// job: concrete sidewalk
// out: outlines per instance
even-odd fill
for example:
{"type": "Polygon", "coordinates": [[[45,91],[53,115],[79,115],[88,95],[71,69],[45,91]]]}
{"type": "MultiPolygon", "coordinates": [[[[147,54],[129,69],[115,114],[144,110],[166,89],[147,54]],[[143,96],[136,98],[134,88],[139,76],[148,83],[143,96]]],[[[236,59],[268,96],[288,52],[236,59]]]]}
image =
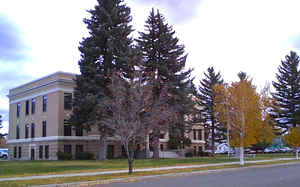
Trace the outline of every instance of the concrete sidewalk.
{"type": "MultiPolygon", "coordinates": [[[[50,175],[34,176],[22,177],[4,178],[0,178],[0,182],[7,181],[29,180],[40,179],[58,178],[67,177],[72,177],[91,176],[102,175],[113,174],[117,174],[126,173],[129,171],[127,170],[115,170],[117,171],[112,171],[94,172],[80,173],[66,174],[50,175]]],[[[180,169],[201,168],[205,167],[222,166],[239,164],[239,162],[230,162],[226,163],[207,164],[197,165],[181,166],[165,167],[151,168],[139,169],[135,169],[134,172],[140,172],[159,171],[176,169],[180,169]]],[[[245,163],[256,163],[271,162],[287,160],[293,160],[296,158],[281,158],[277,159],[265,160],[249,161],[245,161],[245,163]]]]}

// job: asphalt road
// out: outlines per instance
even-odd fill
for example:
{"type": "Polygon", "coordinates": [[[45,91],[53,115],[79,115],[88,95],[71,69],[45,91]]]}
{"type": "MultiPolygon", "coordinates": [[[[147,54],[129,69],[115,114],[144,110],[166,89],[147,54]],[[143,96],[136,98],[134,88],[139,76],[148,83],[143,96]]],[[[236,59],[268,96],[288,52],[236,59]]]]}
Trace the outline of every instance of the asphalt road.
{"type": "Polygon", "coordinates": [[[292,165],[275,166],[269,167],[249,168],[227,171],[216,172],[210,173],[194,174],[186,176],[168,177],[163,177],[152,179],[148,179],[136,182],[130,183],[116,183],[105,185],[100,185],[96,187],[164,187],[300,187],[300,164],[294,164],[292,165]]]}

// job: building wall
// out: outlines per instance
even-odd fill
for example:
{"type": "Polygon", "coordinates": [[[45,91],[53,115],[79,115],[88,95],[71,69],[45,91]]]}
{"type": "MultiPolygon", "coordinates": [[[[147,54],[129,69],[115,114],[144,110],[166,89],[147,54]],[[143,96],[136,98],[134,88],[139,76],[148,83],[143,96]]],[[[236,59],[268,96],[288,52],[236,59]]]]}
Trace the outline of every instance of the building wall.
{"type": "MultiPolygon", "coordinates": [[[[83,131],[83,136],[79,137],[75,137],[75,131],[73,128],[71,136],[64,136],[64,120],[68,118],[72,111],[64,109],[64,93],[73,93],[73,89],[75,85],[74,81],[75,75],[68,73],[58,72],[10,90],[8,95],[9,99],[9,133],[8,137],[9,159],[31,160],[32,156],[31,151],[34,151],[34,160],[40,160],[39,153],[39,147],[49,145],[49,160],[56,160],[58,151],[64,151],[64,145],[71,145],[72,149],[72,154],[75,155],[76,145],[83,145],[84,151],[93,153],[96,159],[99,155],[99,134],[97,126],[93,126],[90,132],[83,131]],[[44,113],[42,109],[43,104],[43,96],[47,96],[47,109],[44,113]],[[46,137],[42,137],[42,127],[43,121],[46,121],[46,137]],[[32,99],[36,99],[35,108],[35,114],[30,113],[32,108],[31,101],[32,99]],[[34,138],[31,138],[31,124],[35,123],[35,134],[34,138]],[[29,129],[28,138],[25,138],[25,125],[29,123],[29,129]],[[29,101],[29,114],[25,115],[26,101],[29,101]],[[21,105],[20,112],[20,116],[17,118],[17,106],[19,102],[21,105]],[[20,137],[16,140],[16,130],[18,124],[20,137]],[[14,148],[17,147],[17,158],[14,157],[14,148]],[[18,157],[19,151],[19,147],[21,147],[21,158],[18,157]]],[[[110,151],[113,147],[113,151],[112,157],[121,157],[122,153],[121,144],[112,137],[108,143],[110,151]]],[[[202,146],[204,151],[204,131],[203,131],[202,140],[192,140],[192,144],[191,148],[202,146]]],[[[167,150],[168,135],[166,138],[159,141],[163,147],[163,151],[167,150]]],[[[194,129],[204,129],[199,125],[195,125],[194,129]]],[[[191,133],[186,135],[192,137],[191,133]]],[[[42,154],[46,154],[44,150],[42,154]]],[[[42,159],[46,159],[43,155],[42,159]]]]}

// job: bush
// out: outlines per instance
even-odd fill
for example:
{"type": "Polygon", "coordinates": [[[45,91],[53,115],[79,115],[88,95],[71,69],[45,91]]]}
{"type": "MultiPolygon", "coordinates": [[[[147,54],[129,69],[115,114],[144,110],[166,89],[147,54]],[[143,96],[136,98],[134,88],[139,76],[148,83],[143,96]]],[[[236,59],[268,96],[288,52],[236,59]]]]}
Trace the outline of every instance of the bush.
{"type": "Polygon", "coordinates": [[[192,152],[187,152],[186,154],[185,152],[185,157],[193,157],[194,156],[192,152]]]}
{"type": "Polygon", "coordinates": [[[199,151],[197,155],[201,157],[205,157],[210,156],[210,153],[208,152],[199,151]]]}
{"type": "Polygon", "coordinates": [[[80,152],[82,153],[78,153],[75,155],[75,159],[80,160],[93,160],[94,158],[94,154],[89,152],[80,152]]]}
{"type": "Polygon", "coordinates": [[[57,153],[58,160],[71,160],[72,158],[72,154],[69,153],[65,153],[60,151],[58,152],[57,153]]]}

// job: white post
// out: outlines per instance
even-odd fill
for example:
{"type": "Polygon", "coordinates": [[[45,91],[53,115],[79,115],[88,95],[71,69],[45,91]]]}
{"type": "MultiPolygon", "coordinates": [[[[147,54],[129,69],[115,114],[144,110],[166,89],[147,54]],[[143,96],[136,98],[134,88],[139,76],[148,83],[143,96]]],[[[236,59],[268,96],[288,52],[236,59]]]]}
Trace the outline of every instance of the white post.
{"type": "Polygon", "coordinates": [[[244,147],[241,146],[240,149],[240,165],[243,166],[244,164],[244,147]]]}
{"type": "Polygon", "coordinates": [[[146,158],[150,158],[150,146],[149,135],[147,132],[146,139],[146,158]]]}
{"type": "Polygon", "coordinates": [[[298,154],[299,156],[298,152],[299,153],[298,148],[297,147],[296,152],[296,160],[299,160],[298,154]]]}

